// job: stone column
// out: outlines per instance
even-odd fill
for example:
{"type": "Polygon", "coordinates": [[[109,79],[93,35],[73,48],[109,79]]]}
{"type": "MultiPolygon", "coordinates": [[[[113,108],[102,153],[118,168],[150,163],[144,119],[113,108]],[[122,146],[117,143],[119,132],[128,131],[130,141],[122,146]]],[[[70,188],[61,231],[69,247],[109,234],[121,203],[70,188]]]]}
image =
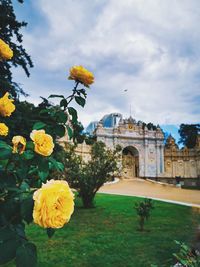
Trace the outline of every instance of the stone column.
{"type": "Polygon", "coordinates": [[[142,146],[139,151],[139,175],[140,177],[144,177],[145,175],[145,151],[143,146],[142,146]]]}
{"type": "Polygon", "coordinates": [[[164,173],[164,144],[161,144],[160,147],[160,172],[163,173],[164,173]]]}
{"type": "Polygon", "coordinates": [[[147,177],[148,175],[148,140],[145,140],[144,147],[144,166],[145,164],[144,169],[144,176],[147,177]]]}
{"type": "Polygon", "coordinates": [[[160,159],[160,147],[159,143],[156,142],[156,175],[158,178],[161,172],[160,159]]]}

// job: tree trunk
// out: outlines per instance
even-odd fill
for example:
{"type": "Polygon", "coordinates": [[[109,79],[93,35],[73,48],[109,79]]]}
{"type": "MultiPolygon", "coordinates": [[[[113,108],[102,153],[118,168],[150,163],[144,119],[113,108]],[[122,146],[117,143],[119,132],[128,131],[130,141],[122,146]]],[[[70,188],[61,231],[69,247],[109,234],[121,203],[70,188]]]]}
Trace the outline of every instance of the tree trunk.
{"type": "Polygon", "coordinates": [[[93,208],[94,206],[94,202],[93,204],[94,199],[94,195],[83,195],[81,196],[83,205],[84,208],[93,208]]]}
{"type": "Polygon", "coordinates": [[[144,217],[140,217],[139,226],[140,224],[140,231],[144,231],[144,219],[145,221],[144,217]]]}

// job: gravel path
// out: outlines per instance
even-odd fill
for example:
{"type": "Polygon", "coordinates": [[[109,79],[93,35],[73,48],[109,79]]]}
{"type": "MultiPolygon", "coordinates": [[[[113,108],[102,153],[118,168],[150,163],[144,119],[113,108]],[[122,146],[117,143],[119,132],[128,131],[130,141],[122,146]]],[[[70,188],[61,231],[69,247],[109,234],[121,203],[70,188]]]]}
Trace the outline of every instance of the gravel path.
{"type": "Polygon", "coordinates": [[[160,184],[136,178],[137,179],[127,179],[121,180],[117,183],[103,186],[98,192],[104,193],[124,195],[135,196],[147,197],[161,200],[169,202],[191,206],[195,206],[200,208],[200,190],[189,190],[178,188],[174,186],[160,184]]]}

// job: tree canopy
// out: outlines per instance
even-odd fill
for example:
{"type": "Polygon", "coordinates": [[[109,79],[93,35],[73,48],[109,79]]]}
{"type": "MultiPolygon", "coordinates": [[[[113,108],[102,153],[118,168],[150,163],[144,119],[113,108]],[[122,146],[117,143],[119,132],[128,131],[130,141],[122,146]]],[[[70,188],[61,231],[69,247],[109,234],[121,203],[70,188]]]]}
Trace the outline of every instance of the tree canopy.
{"type": "MultiPolygon", "coordinates": [[[[25,95],[25,93],[15,81],[13,81],[13,76],[11,70],[12,66],[17,67],[22,67],[28,77],[30,75],[29,68],[34,66],[33,65],[32,61],[22,44],[23,40],[23,36],[20,30],[28,24],[25,21],[19,22],[16,17],[13,6],[12,0],[0,0],[0,37],[4,42],[8,44],[13,51],[13,57],[11,61],[0,61],[0,80],[1,96],[6,92],[11,93],[13,97],[17,97],[20,93],[25,95]]],[[[18,0],[19,3],[23,3],[23,0],[18,0]]]]}
{"type": "Polygon", "coordinates": [[[197,137],[200,132],[200,124],[181,124],[179,130],[180,138],[178,143],[183,145],[189,148],[194,148],[194,145],[195,147],[197,141],[197,137]]]}
{"type": "Polygon", "coordinates": [[[119,158],[119,152],[121,151],[121,147],[117,146],[114,150],[108,149],[103,142],[95,142],[91,147],[91,159],[87,161],[84,161],[81,156],[77,155],[75,151],[75,147],[68,145],[61,158],[65,167],[65,178],[73,188],[77,189],[78,195],[82,200],[84,208],[89,208],[94,206],[93,200],[94,202],[95,195],[101,186],[107,181],[111,181],[119,170],[118,162],[119,158]]]}

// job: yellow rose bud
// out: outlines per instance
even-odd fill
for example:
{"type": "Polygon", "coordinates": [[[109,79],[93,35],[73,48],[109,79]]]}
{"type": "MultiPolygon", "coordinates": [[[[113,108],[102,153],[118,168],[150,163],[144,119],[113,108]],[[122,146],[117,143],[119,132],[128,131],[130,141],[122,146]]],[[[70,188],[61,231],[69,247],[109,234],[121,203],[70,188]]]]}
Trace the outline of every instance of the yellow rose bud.
{"type": "Polygon", "coordinates": [[[53,139],[51,136],[45,133],[45,130],[33,130],[30,136],[34,143],[34,150],[35,152],[44,156],[48,156],[52,154],[54,146],[53,139]]]}
{"type": "Polygon", "coordinates": [[[84,67],[80,66],[75,66],[70,69],[70,77],[69,75],[68,79],[73,80],[74,80],[83,84],[88,87],[88,86],[94,82],[94,75],[86,69],[84,67]]]}
{"type": "Polygon", "coordinates": [[[69,221],[72,214],[74,210],[74,196],[67,182],[59,180],[50,180],[34,193],[33,198],[34,202],[33,217],[34,222],[42,227],[47,228],[59,228],[63,227],[63,225],[69,221]]]}
{"type": "Polygon", "coordinates": [[[4,123],[0,123],[0,135],[3,136],[7,136],[8,134],[9,129],[8,128],[4,123]]]}
{"type": "Polygon", "coordinates": [[[12,103],[14,100],[9,98],[9,94],[8,92],[1,98],[0,99],[0,115],[4,117],[8,116],[8,117],[13,113],[15,109],[15,105],[12,103]]]}
{"type": "Polygon", "coordinates": [[[20,136],[15,136],[12,138],[13,148],[13,153],[17,153],[21,154],[25,151],[26,143],[26,139],[24,137],[20,136]]]}
{"type": "Polygon", "coordinates": [[[0,40],[0,59],[3,60],[8,60],[12,58],[13,56],[13,52],[7,44],[1,39],[0,40]]]}

